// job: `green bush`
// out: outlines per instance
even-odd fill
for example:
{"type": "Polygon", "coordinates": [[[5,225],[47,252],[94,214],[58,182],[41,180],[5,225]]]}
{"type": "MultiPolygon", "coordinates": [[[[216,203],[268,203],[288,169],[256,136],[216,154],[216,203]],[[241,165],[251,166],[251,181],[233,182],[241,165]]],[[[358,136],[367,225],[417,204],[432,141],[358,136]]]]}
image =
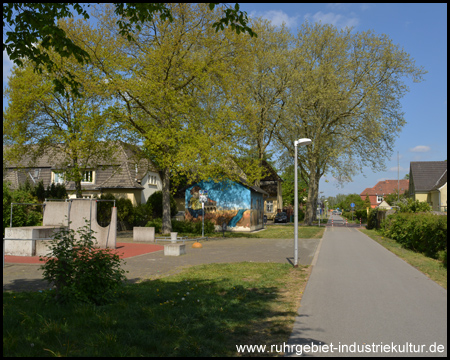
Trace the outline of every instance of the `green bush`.
{"type": "Polygon", "coordinates": [[[180,233],[194,233],[195,231],[195,223],[190,221],[184,221],[172,220],[172,231],[180,233]]]}
{"type": "Polygon", "coordinates": [[[366,228],[369,230],[378,228],[377,227],[377,217],[378,209],[376,208],[370,210],[367,220],[367,223],[366,228]]]}
{"type": "MultiPolygon", "coordinates": [[[[4,228],[10,226],[11,207],[11,203],[27,203],[40,204],[37,198],[31,194],[31,189],[30,185],[24,185],[15,190],[10,190],[7,184],[3,182],[3,236],[4,234],[4,228]]],[[[31,226],[37,226],[42,225],[42,206],[36,205],[13,205],[12,227],[31,226]]]]}
{"type": "Polygon", "coordinates": [[[447,250],[447,216],[440,216],[427,213],[399,213],[388,216],[381,226],[383,235],[387,237],[395,240],[400,243],[404,247],[424,254],[433,258],[437,258],[439,252],[447,250]]]}
{"type": "MultiPolygon", "coordinates": [[[[91,229],[87,225],[76,230],[81,240],[75,240],[75,231],[71,229],[63,229],[55,234],[54,239],[50,241],[50,252],[45,256],[49,258],[41,267],[44,279],[55,286],[55,300],[65,303],[75,301],[91,303],[98,305],[105,304],[113,299],[118,288],[126,279],[124,275],[125,271],[121,268],[121,261],[118,255],[114,253],[109,249],[99,249],[94,247],[95,238],[91,229]]],[[[39,260],[44,261],[43,256],[39,260]]]]}
{"type": "Polygon", "coordinates": [[[298,212],[298,220],[299,222],[303,221],[305,217],[305,213],[304,211],[299,209],[298,212]]]}
{"type": "MultiPolygon", "coordinates": [[[[214,233],[215,232],[215,228],[213,223],[209,220],[205,220],[204,223],[204,233],[205,235],[214,233]]],[[[202,234],[202,222],[200,221],[194,223],[195,225],[193,234],[200,235],[202,234]]]]}
{"type": "Polygon", "coordinates": [[[40,202],[44,202],[46,198],[47,199],[67,199],[68,195],[64,184],[59,184],[61,183],[56,184],[52,183],[51,185],[47,186],[47,190],[44,187],[42,179],[31,191],[32,194],[37,197],[40,202]]]}
{"type": "Polygon", "coordinates": [[[442,262],[444,267],[447,268],[447,249],[446,249],[438,252],[438,259],[442,262]]]}
{"type": "Polygon", "coordinates": [[[403,213],[412,213],[423,212],[427,212],[431,211],[431,207],[426,202],[422,202],[418,200],[415,201],[411,198],[405,198],[393,203],[397,206],[399,206],[399,211],[403,213]]]}
{"type": "Polygon", "coordinates": [[[160,218],[156,218],[151,220],[144,226],[149,227],[154,227],[155,229],[155,234],[158,233],[160,233],[162,228],[162,219],[160,218]]]}
{"type": "MultiPolygon", "coordinates": [[[[151,213],[153,218],[162,218],[163,212],[163,208],[162,191],[157,191],[150,196],[147,201],[147,205],[148,209],[151,213]]],[[[172,194],[170,194],[170,209],[171,217],[175,216],[177,213],[177,206],[172,194]]]]}

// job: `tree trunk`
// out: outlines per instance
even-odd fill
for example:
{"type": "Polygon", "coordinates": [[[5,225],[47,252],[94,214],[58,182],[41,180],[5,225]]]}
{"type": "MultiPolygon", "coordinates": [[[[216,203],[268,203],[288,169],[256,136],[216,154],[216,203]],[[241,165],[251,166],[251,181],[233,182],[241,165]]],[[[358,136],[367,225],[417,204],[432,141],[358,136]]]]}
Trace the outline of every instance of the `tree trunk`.
{"type": "Polygon", "coordinates": [[[304,225],[311,226],[313,221],[315,217],[315,202],[316,194],[318,183],[316,187],[316,175],[315,162],[312,162],[309,171],[308,198],[307,196],[306,211],[304,221],[304,225]]]}
{"type": "Polygon", "coordinates": [[[82,198],[82,194],[81,181],[75,181],[75,192],[77,200],[78,198],[82,198]]]}
{"type": "Polygon", "coordinates": [[[162,191],[163,207],[162,230],[162,234],[167,234],[171,232],[171,222],[170,199],[170,168],[166,168],[161,172],[162,178],[162,191]]]}

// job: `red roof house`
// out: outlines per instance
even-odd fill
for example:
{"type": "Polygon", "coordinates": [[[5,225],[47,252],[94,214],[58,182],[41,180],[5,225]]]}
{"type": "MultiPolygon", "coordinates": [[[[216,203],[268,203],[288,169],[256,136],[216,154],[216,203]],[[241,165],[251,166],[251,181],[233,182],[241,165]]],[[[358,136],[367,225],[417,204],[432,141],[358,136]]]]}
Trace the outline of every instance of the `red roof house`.
{"type": "Polygon", "coordinates": [[[400,194],[402,194],[409,189],[409,180],[401,179],[403,180],[390,180],[380,181],[372,188],[366,188],[360,195],[363,201],[365,200],[367,195],[369,195],[370,202],[371,204],[371,208],[375,208],[383,201],[385,196],[389,194],[396,193],[399,187],[400,194]]]}

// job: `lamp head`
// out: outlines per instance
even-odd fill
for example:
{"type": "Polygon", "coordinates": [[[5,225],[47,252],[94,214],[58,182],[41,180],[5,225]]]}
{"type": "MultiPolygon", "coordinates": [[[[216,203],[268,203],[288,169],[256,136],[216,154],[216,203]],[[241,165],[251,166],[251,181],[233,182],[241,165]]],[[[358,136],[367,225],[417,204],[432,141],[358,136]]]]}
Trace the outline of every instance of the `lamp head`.
{"type": "Polygon", "coordinates": [[[312,140],[308,138],[301,138],[301,139],[294,141],[294,146],[301,145],[308,145],[312,143],[312,140]]]}

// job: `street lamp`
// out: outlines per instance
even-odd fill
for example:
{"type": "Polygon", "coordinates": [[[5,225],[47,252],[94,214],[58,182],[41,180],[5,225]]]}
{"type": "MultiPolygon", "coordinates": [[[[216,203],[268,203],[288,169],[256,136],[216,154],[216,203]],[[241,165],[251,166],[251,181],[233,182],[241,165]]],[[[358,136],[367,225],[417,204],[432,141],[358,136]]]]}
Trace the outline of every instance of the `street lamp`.
{"type": "Polygon", "coordinates": [[[312,143],[311,139],[303,138],[298,140],[294,141],[295,152],[294,165],[295,166],[294,179],[295,184],[294,191],[294,249],[294,267],[298,267],[298,181],[297,174],[298,170],[297,161],[297,145],[303,146],[304,145],[308,145],[312,143]]]}

